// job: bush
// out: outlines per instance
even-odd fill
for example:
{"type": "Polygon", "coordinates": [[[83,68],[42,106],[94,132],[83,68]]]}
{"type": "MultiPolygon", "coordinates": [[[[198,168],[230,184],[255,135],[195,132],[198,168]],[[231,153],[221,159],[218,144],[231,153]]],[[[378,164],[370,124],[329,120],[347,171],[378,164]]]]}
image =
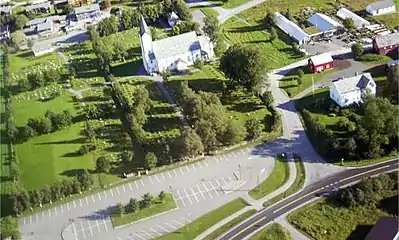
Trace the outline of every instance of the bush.
{"type": "Polygon", "coordinates": [[[201,69],[203,65],[203,62],[200,60],[198,59],[194,61],[194,67],[198,69],[201,69]]]}
{"type": "Polygon", "coordinates": [[[370,53],[366,53],[368,54],[363,54],[360,58],[361,61],[373,62],[376,61],[381,62],[389,59],[389,57],[382,55],[370,53]]]}

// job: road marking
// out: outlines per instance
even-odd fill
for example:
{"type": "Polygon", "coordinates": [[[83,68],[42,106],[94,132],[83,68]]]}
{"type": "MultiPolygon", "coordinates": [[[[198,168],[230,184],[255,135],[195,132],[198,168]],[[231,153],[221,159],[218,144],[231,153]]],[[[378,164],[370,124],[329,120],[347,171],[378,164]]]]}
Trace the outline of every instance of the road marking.
{"type": "Polygon", "coordinates": [[[75,237],[76,240],[78,239],[77,233],[76,230],[74,223],[73,221],[72,224],[71,223],[75,237]]]}
{"type": "Polygon", "coordinates": [[[232,177],[230,176],[228,176],[228,178],[230,182],[233,181],[232,177]]]}
{"type": "Polygon", "coordinates": [[[125,185],[122,185],[123,191],[126,192],[125,185]]]}
{"type": "Polygon", "coordinates": [[[61,207],[61,213],[63,213],[63,205],[59,206],[61,207]]]}
{"type": "Polygon", "coordinates": [[[220,178],[222,179],[225,185],[227,185],[227,182],[224,177],[220,178]]]}
{"type": "Polygon", "coordinates": [[[177,227],[173,226],[174,225],[167,223],[163,223],[169,227],[173,230],[177,229],[177,227]]]}
{"type": "Polygon", "coordinates": [[[130,191],[134,190],[132,188],[132,187],[131,183],[128,183],[130,191]]]}
{"type": "Polygon", "coordinates": [[[102,200],[100,194],[100,192],[98,192],[98,197],[100,201],[102,200]]]}
{"type": "Polygon", "coordinates": [[[336,184],[339,182],[337,181],[335,182],[333,183],[336,184]]]}
{"type": "Polygon", "coordinates": [[[103,213],[102,216],[103,224],[106,230],[107,232],[108,230],[108,229],[106,221],[107,216],[103,213]]]}
{"type": "Polygon", "coordinates": [[[89,204],[89,202],[87,196],[84,198],[86,199],[86,203],[89,204]]]}
{"type": "Polygon", "coordinates": [[[171,171],[175,174],[176,178],[178,176],[177,171],[173,170],[171,171]]]}
{"type": "Polygon", "coordinates": [[[66,205],[67,205],[68,212],[69,210],[70,212],[69,202],[68,201],[66,205]]]}
{"type": "Polygon", "coordinates": [[[106,199],[107,197],[106,191],[103,191],[103,193],[105,197],[106,199]]]}
{"type": "Polygon", "coordinates": [[[143,179],[140,179],[140,180],[142,184],[144,188],[145,186],[143,179]]]}
{"type": "Polygon", "coordinates": [[[207,168],[209,166],[206,160],[203,162],[206,166],[207,168]]]}
{"type": "Polygon", "coordinates": [[[97,228],[99,232],[100,234],[101,232],[99,224],[98,219],[99,218],[95,217],[95,221],[97,225],[97,228]]]}
{"type": "Polygon", "coordinates": [[[85,232],[83,227],[83,223],[84,222],[80,221],[82,232],[85,239],[86,237],[85,232]]]}
{"type": "Polygon", "coordinates": [[[163,234],[160,233],[156,230],[152,228],[150,228],[150,232],[151,231],[156,234],[161,236],[163,234]]]}
{"type": "Polygon", "coordinates": [[[232,156],[236,158],[237,156],[233,151],[232,156]]]}
{"type": "Polygon", "coordinates": [[[166,181],[166,179],[163,172],[162,171],[161,175],[164,181],[166,181]]]}
{"type": "Polygon", "coordinates": [[[117,192],[120,197],[120,194],[119,187],[116,187],[117,192]]]}
{"type": "Polygon", "coordinates": [[[251,158],[253,157],[248,157],[249,160],[253,159],[251,158]]]}
{"type": "Polygon", "coordinates": [[[155,175],[155,178],[159,183],[160,181],[157,175],[155,175]]]}
{"type": "Polygon", "coordinates": [[[42,219],[44,219],[44,211],[42,211],[42,219]]]}
{"type": "Polygon", "coordinates": [[[369,170],[365,172],[360,173],[346,178],[339,180],[339,182],[342,182],[349,179],[354,178],[358,176],[359,176],[375,171],[385,168],[390,167],[390,165],[386,165],[388,166],[385,166],[369,170]]]}
{"type": "Polygon", "coordinates": [[[222,187],[220,183],[216,178],[215,181],[218,187],[222,189],[222,187]]]}
{"type": "Polygon", "coordinates": [[[185,202],[180,194],[179,190],[176,191],[180,200],[183,204],[185,206],[186,206],[185,202]]]}
{"type": "Polygon", "coordinates": [[[180,226],[181,227],[185,225],[177,221],[173,220],[171,221],[173,222],[180,226]]]}
{"type": "Polygon", "coordinates": [[[167,173],[170,179],[172,179],[172,177],[169,171],[167,171],[167,173]]]}
{"type": "Polygon", "coordinates": [[[224,159],[228,162],[230,161],[228,157],[225,155],[223,155],[224,159]]]}
{"type": "Polygon", "coordinates": [[[189,172],[190,174],[190,170],[187,165],[185,167],[188,173],[189,172]]]}
{"type": "Polygon", "coordinates": [[[55,206],[54,211],[56,217],[57,215],[57,208],[55,206]]]}
{"type": "Polygon", "coordinates": [[[150,237],[151,240],[152,238],[153,240],[154,236],[144,231],[141,232],[150,237]]]}
{"type": "Polygon", "coordinates": [[[151,176],[148,176],[150,180],[151,184],[153,184],[153,180],[152,180],[151,176]]]}
{"type": "Polygon", "coordinates": [[[93,233],[92,227],[88,221],[87,221],[91,235],[91,236],[95,235],[93,233]]]}
{"type": "Polygon", "coordinates": [[[157,227],[166,233],[170,232],[163,227],[159,225],[156,225],[156,227],[157,227]]]}
{"type": "Polygon", "coordinates": [[[202,182],[203,186],[211,199],[212,199],[212,194],[211,196],[210,192],[206,186],[204,182],[202,182]]]}
{"type": "Polygon", "coordinates": [[[140,235],[136,233],[132,233],[135,235],[139,237],[140,239],[145,240],[147,240],[145,238],[140,235]]]}
{"type": "MultiPolygon", "coordinates": [[[[48,217],[51,218],[51,209],[48,209],[48,217]]],[[[24,224],[25,222],[25,217],[24,219],[24,224]]]]}
{"type": "Polygon", "coordinates": [[[206,200],[206,197],[205,199],[204,195],[198,185],[196,185],[196,186],[199,191],[199,192],[204,200],[206,200]]]}
{"type": "Polygon", "coordinates": [[[30,215],[30,223],[32,223],[32,215],[30,215]]]}
{"type": "Polygon", "coordinates": [[[25,226],[26,222],[26,218],[23,218],[23,223],[25,226]]]}
{"type": "Polygon", "coordinates": [[[183,189],[184,194],[185,192],[186,198],[188,198],[189,201],[192,206],[193,203],[191,199],[189,194],[187,193],[186,189],[183,189]]]}
{"type": "Polygon", "coordinates": [[[92,196],[92,200],[94,204],[95,202],[95,201],[94,194],[90,196],[92,196]]]}
{"type": "Polygon", "coordinates": [[[202,168],[202,166],[200,161],[198,161],[197,164],[198,165],[201,170],[202,168]]]}
{"type": "Polygon", "coordinates": [[[215,158],[217,163],[220,163],[218,158],[216,156],[215,158]]]}
{"type": "Polygon", "coordinates": [[[200,202],[197,196],[196,195],[196,194],[192,188],[190,186],[190,189],[193,194],[193,195],[199,204],[199,202],[200,202]]]}
{"type": "Polygon", "coordinates": [[[111,196],[113,197],[114,195],[112,189],[110,189],[111,196]]]}
{"type": "Polygon", "coordinates": [[[74,199],[73,204],[75,210],[76,207],[76,201],[74,199]]]}
{"type": "Polygon", "coordinates": [[[35,215],[36,220],[34,221],[38,222],[38,214],[35,214],[35,215]]]}
{"type": "Polygon", "coordinates": [[[215,187],[214,186],[212,182],[212,180],[210,183],[213,189],[216,193],[217,196],[219,196],[219,194],[215,187]]]}
{"type": "Polygon", "coordinates": [[[191,165],[194,171],[195,173],[196,171],[196,169],[194,164],[191,165]]]}
{"type": "Polygon", "coordinates": [[[80,197],[79,202],[80,200],[80,205],[82,208],[82,199],[80,197]]]}
{"type": "Polygon", "coordinates": [[[181,174],[182,174],[183,177],[184,175],[182,168],[181,167],[179,169],[181,174]]]}

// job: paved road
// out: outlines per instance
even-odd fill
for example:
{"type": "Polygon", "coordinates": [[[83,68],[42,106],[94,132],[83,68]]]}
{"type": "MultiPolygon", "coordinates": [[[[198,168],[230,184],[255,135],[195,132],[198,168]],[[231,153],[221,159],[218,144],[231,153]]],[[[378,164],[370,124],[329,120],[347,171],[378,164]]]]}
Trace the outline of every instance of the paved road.
{"type": "Polygon", "coordinates": [[[399,166],[398,159],[375,165],[370,167],[351,169],[331,176],[321,181],[308,186],[297,194],[284,200],[273,206],[262,211],[243,223],[229,231],[229,232],[219,239],[223,240],[236,240],[245,238],[280,216],[313,199],[317,198],[317,194],[328,192],[331,192],[335,188],[339,188],[360,180],[363,178],[390,171],[397,170],[399,166]]]}

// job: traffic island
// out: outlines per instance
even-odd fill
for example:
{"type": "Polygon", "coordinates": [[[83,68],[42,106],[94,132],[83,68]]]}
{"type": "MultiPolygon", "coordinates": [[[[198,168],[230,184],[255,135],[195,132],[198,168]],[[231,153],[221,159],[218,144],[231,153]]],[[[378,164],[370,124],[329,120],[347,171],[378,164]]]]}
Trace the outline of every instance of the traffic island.
{"type": "Polygon", "coordinates": [[[162,198],[161,194],[151,200],[151,197],[144,197],[146,196],[151,196],[148,194],[143,195],[143,199],[139,201],[132,199],[130,201],[126,206],[120,205],[122,204],[117,204],[111,215],[111,220],[113,224],[114,228],[119,228],[145,220],[149,218],[157,216],[177,209],[178,208],[173,198],[172,194],[166,192],[162,198]]]}

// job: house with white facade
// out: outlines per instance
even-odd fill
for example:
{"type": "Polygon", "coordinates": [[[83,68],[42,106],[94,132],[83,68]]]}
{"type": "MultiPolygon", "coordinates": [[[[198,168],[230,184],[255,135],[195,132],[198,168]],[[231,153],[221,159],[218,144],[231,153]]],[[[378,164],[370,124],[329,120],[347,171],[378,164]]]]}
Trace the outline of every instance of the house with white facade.
{"type": "Polygon", "coordinates": [[[155,41],[152,40],[151,32],[143,17],[141,15],[139,34],[144,68],[149,74],[162,72],[166,70],[175,71],[182,71],[187,69],[187,67],[193,65],[196,60],[204,60],[212,58],[214,56],[213,45],[209,38],[204,36],[198,36],[195,31],[190,32],[155,41]]]}
{"type": "Polygon", "coordinates": [[[341,8],[337,13],[337,16],[342,19],[346,19],[348,18],[353,19],[354,22],[357,29],[363,28],[369,26],[370,26],[370,22],[361,17],[349,10],[345,8],[341,8]]]}
{"type": "Polygon", "coordinates": [[[341,107],[345,107],[350,105],[354,103],[361,103],[363,100],[366,94],[370,94],[375,96],[376,92],[376,84],[372,77],[369,73],[362,73],[364,74],[354,76],[354,77],[340,79],[332,83],[329,88],[330,92],[330,98],[335,102],[341,107]]]}
{"type": "Polygon", "coordinates": [[[172,27],[173,27],[179,23],[180,21],[180,19],[176,13],[172,11],[168,18],[168,24],[172,27]]]}
{"type": "Polygon", "coordinates": [[[374,16],[378,15],[389,14],[396,12],[396,8],[395,3],[391,0],[382,0],[384,1],[380,1],[370,4],[366,7],[366,11],[370,14],[374,16]]]}
{"type": "Polygon", "coordinates": [[[292,38],[294,38],[299,44],[303,44],[309,41],[310,40],[310,36],[305,32],[295,23],[291,21],[284,16],[278,12],[275,13],[276,21],[276,25],[284,32],[292,38]]]}

